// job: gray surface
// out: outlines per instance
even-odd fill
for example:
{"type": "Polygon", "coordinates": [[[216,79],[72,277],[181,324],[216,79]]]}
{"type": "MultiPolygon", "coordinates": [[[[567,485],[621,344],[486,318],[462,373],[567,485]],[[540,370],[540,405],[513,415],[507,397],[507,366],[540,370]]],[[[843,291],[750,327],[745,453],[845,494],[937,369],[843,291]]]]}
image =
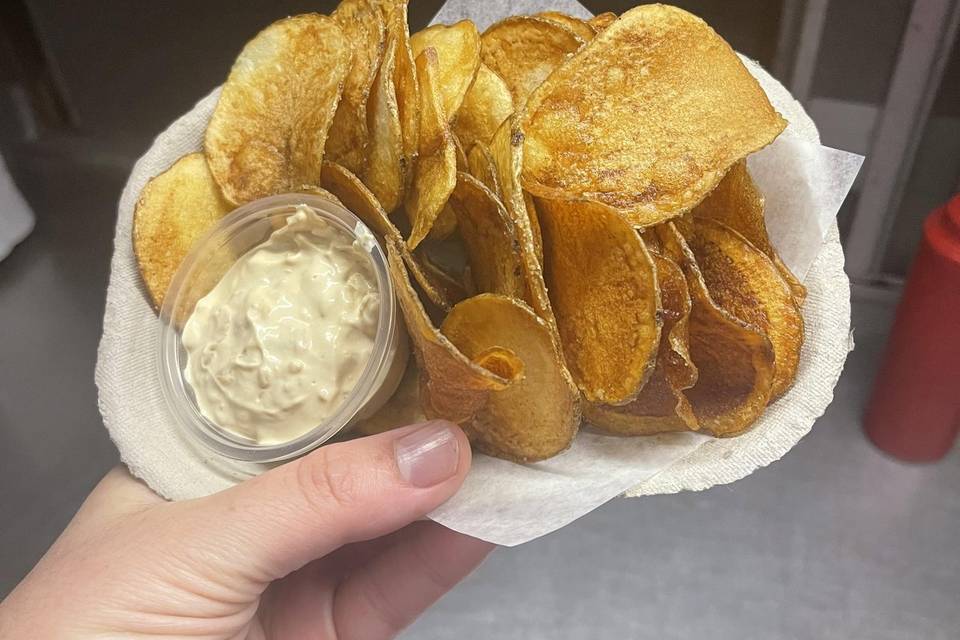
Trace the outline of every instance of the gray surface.
{"type": "MultiPolygon", "coordinates": [[[[499,551],[476,573],[405,633],[405,638],[698,638],[955,638],[959,627],[960,555],[955,551],[960,523],[960,463],[957,452],[939,465],[913,466],[896,463],[877,452],[860,434],[859,416],[889,321],[891,303],[859,300],[854,305],[857,348],[838,387],[836,401],[807,438],[783,460],[738,483],[700,493],[614,501],[564,530],[522,547],[499,551]]],[[[124,175],[73,167],[42,157],[18,163],[21,182],[38,215],[38,231],[0,265],[0,592],[6,593],[32,565],[69,518],[84,495],[116,457],[97,416],[92,373],[100,328],[114,205],[124,175]]]]}

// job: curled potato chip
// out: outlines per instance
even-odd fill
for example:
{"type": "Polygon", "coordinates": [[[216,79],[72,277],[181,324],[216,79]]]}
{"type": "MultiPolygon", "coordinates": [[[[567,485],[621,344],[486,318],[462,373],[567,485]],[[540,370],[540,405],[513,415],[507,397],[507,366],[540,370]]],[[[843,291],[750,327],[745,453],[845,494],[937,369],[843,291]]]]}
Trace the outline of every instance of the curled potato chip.
{"type": "Polygon", "coordinates": [[[720,307],[735,317],[765,333],[772,344],[775,366],[771,395],[777,398],[790,387],[796,375],[804,331],[803,319],[794,301],[789,287],[771,261],[739,234],[720,222],[708,219],[697,219],[693,225],[691,233],[685,238],[696,259],[711,297],[720,307]]]}
{"type": "Polygon", "coordinates": [[[402,139],[402,169],[405,180],[405,186],[409,186],[412,179],[414,165],[418,152],[420,117],[420,92],[415,63],[410,42],[410,37],[407,18],[408,0],[394,0],[380,4],[382,8],[387,7],[387,24],[388,34],[396,38],[397,46],[394,79],[402,139]]]}
{"type": "Polygon", "coordinates": [[[435,49],[439,59],[437,81],[443,104],[443,110],[450,121],[457,113],[470,86],[473,82],[480,64],[480,36],[473,22],[465,19],[452,25],[433,25],[410,36],[414,56],[418,56],[429,47],[435,49]]]}
{"type": "Polygon", "coordinates": [[[499,182],[496,165],[491,152],[488,146],[482,142],[478,142],[473,145],[468,154],[468,172],[485,186],[502,201],[502,191],[499,182]]]}
{"type": "Polygon", "coordinates": [[[700,19],[680,9],[663,5],[643,5],[625,13],[559,68],[531,95],[521,124],[525,137],[523,186],[538,197],[598,200],[619,209],[637,227],[653,225],[688,211],[712,190],[732,164],[769,143],[787,126],[730,46],[700,19]]]}
{"type": "Polygon", "coordinates": [[[528,191],[523,192],[525,206],[528,217],[534,244],[534,251],[538,262],[542,267],[543,261],[543,248],[542,233],[539,221],[539,217],[533,196],[528,191]]]}
{"type": "Polygon", "coordinates": [[[367,116],[367,103],[384,51],[386,33],[384,19],[380,9],[370,0],[342,0],[331,16],[341,28],[353,53],[352,62],[343,84],[343,96],[335,114],[326,145],[326,152],[330,160],[336,161],[357,175],[363,175],[368,160],[369,132],[367,116]]]}
{"type": "Polygon", "coordinates": [[[484,406],[462,425],[477,450],[509,460],[529,462],[548,458],[568,448],[578,430],[580,419],[579,395],[563,364],[549,328],[528,306],[514,299],[493,294],[482,294],[463,301],[454,307],[442,324],[441,331],[468,358],[490,360],[490,347],[497,347],[508,350],[523,362],[522,377],[508,387],[490,393],[484,406]]]}
{"type": "MultiPolygon", "coordinates": [[[[478,365],[466,356],[445,336],[434,326],[418,297],[410,281],[401,253],[402,242],[394,238],[386,241],[390,274],[396,289],[397,300],[403,314],[411,340],[415,357],[420,370],[421,401],[425,414],[431,417],[442,417],[457,422],[462,422],[471,418],[485,406],[491,391],[505,389],[516,383],[515,379],[504,378],[478,365]]],[[[504,358],[509,358],[510,354],[504,354],[504,358]]]]}
{"type": "Polygon", "coordinates": [[[678,431],[695,430],[699,427],[692,409],[683,392],[696,384],[697,371],[690,358],[688,325],[691,303],[683,271],[671,260],[651,250],[651,256],[656,267],[658,285],[660,290],[663,321],[660,343],[653,372],[636,399],[623,406],[588,404],[584,406],[584,417],[597,429],[612,434],[630,436],[678,431]]]}
{"type": "Polygon", "coordinates": [[[617,19],[617,14],[610,12],[604,12],[593,17],[586,21],[594,30],[596,34],[608,27],[617,19]]]}
{"type": "Polygon", "coordinates": [[[370,143],[369,158],[364,175],[364,182],[378,199],[385,211],[392,212],[402,201],[406,181],[404,170],[402,131],[395,84],[396,60],[400,43],[394,31],[389,35],[385,52],[369,97],[367,109],[370,143]]]}
{"type": "Polygon", "coordinates": [[[527,295],[526,300],[540,317],[544,319],[556,338],[560,339],[543,276],[542,261],[538,258],[537,247],[532,229],[531,218],[520,182],[520,174],[522,162],[523,135],[515,128],[516,120],[512,116],[501,125],[491,142],[490,149],[496,167],[503,198],[502,202],[514,226],[520,245],[519,250],[527,283],[527,295]]]}
{"type": "Polygon", "coordinates": [[[457,217],[461,236],[465,244],[473,279],[478,291],[502,294],[511,297],[524,299],[526,291],[526,281],[519,253],[519,244],[514,226],[505,209],[496,196],[473,176],[459,172],[457,185],[452,194],[449,202],[457,217]]]}
{"type": "Polygon", "coordinates": [[[544,275],[567,363],[575,381],[588,401],[616,405],[627,403],[637,396],[653,369],[661,332],[660,297],[653,262],[641,238],[630,224],[615,210],[599,202],[537,200],[541,217],[544,245],[544,275]]]}
{"type": "Polygon", "coordinates": [[[458,171],[468,171],[468,163],[465,151],[461,143],[456,134],[452,134],[453,141],[456,155],[456,166],[458,171]]]}
{"type": "Polygon", "coordinates": [[[415,58],[422,103],[420,119],[419,157],[415,169],[412,185],[407,194],[405,206],[412,228],[408,244],[412,250],[426,237],[443,208],[456,183],[456,152],[439,94],[438,59],[436,51],[432,48],[427,48],[415,58]]]}
{"type": "Polygon", "coordinates": [[[596,32],[589,22],[580,19],[558,11],[547,11],[536,14],[536,16],[564,27],[568,29],[578,36],[584,43],[589,41],[595,36],[596,32]]]}
{"type": "Polygon", "coordinates": [[[151,179],[144,188],[135,206],[132,235],[134,251],[145,286],[155,307],[160,308],[171,280],[194,243],[232,208],[223,197],[208,168],[206,159],[202,153],[191,153],[180,158],[167,170],[151,179]]]}
{"type": "Polygon", "coordinates": [[[375,413],[371,416],[360,420],[350,427],[351,431],[363,435],[373,435],[404,426],[423,422],[426,418],[420,405],[419,390],[419,371],[414,359],[410,359],[407,364],[403,376],[397,389],[387,402],[375,413]]]}
{"type": "Polygon", "coordinates": [[[747,431],[762,413],[771,395],[775,369],[773,349],[769,340],[763,333],[738,319],[717,305],[711,297],[692,252],[672,223],[655,227],[665,255],[682,267],[686,278],[692,303],[689,326],[689,356],[699,371],[696,384],[684,392],[702,429],[719,437],[732,437],[747,431]]]}
{"type": "Polygon", "coordinates": [[[489,143],[498,128],[514,111],[513,97],[507,84],[498,74],[482,63],[477,72],[476,78],[466,94],[454,124],[454,130],[464,145],[469,149],[478,142],[489,143]]]}
{"type": "Polygon", "coordinates": [[[806,289],[781,260],[769,240],[764,217],[764,199],[749,173],[744,159],[734,164],[717,186],[692,212],[695,217],[712,219],[722,223],[739,233],[774,262],[781,275],[790,287],[795,300],[801,305],[806,296],[806,289]]]}
{"type": "Polygon", "coordinates": [[[464,283],[458,280],[456,276],[441,266],[431,257],[430,253],[423,251],[422,247],[413,255],[416,262],[415,268],[408,264],[408,268],[421,286],[427,293],[429,299],[443,310],[448,311],[455,304],[468,296],[464,283]],[[437,293],[426,291],[428,287],[437,293]],[[422,273],[422,278],[417,272],[422,273]]]}
{"type": "Polygon", "coordinates": [[[306,14],[277,21],[258,34],[239,54],[224,85],[205,134],[204,147],[210,170],[225,197],[236,204],[287,191],[302,184],[314,184],[319,176],[328,131],[340,100],[341,88],[351,60],[349,40],[332,19],[315,14],[306,14]]]}
{"type": "Polygon", "coordinates": [[[584,41],[568,28],[542,18],[529,16],[514,16],[501,21],[488,28],[482,35],[482,62],[504,80],[510,89],[514,104],[518,108],[524,104],[529,96],[551,73],[583,45],[584,41]]]}

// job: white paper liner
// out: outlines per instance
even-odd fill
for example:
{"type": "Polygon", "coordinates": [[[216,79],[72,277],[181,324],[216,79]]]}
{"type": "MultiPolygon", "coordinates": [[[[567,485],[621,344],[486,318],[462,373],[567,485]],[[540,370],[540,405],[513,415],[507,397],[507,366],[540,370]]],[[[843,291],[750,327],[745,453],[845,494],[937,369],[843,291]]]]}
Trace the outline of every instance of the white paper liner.
{"type": "MultiPolygon", "coordinates": [[[[859,156],[820,146],[816,127],[789,92],[755,63],[744,60],[790,126],[774,144],[750,157],[749,166],[767,201],[767,219],[772,241],[786,262],[804,281],[809,293],[803,312],[807,332],[795,385],[786,395],[769,407],[754,429],[739,438],[718,440],[691,433],[641,438],[619,438],[582,431],[571,449],[549,461],[520,466],[478,454],[462,491],[431,515],[433,519],[453,529],[503,545],[516,545],[554,531],[620,494],[634,496],[702,489],[736,480],[781,457],[805,435],[830,402],[851,343],[849,336],[849,290],[835,218],[863,159],[859,156]]],[[[204,130],[220,90],[215,90],[161,134],[134,167],[120,201],[102,337],[96,371],[100,407],[105,424],[130,470],[163,496],[175,500],[204,496],[265,470],[265,466],[222,459],[186,441],[176,429],[160,394],[157,359],[157,319],[145,296],[133,253],[131,233],[134,204],[144,184],[183,155],[201,149],[204,130]]],[[[436,18],[446,23],[469,16],[482,28],[502,16],[555,9],[582,16],[590,13],[576,2],[476,2],[450,0],[436,18]]]]}

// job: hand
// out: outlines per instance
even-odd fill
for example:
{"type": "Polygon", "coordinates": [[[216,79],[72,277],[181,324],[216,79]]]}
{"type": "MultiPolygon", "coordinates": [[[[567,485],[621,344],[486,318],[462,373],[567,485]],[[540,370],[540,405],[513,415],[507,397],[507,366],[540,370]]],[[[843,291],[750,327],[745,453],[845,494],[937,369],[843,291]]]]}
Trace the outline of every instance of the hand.
{"type": "Polygon", "coordinates": [[[122,469],[112,470],[98,485],[53,547],[0,607],[0,638],[128,638],[151,637],[222,639],[371,639],[392,637],[478,565],[493,546],[428,522],[415,522],[450,497],[460,487],[470,465],[470,447],[460,428],[441,420],[325,447],[226,491],[202,499],[168,504],[122,469]]]}

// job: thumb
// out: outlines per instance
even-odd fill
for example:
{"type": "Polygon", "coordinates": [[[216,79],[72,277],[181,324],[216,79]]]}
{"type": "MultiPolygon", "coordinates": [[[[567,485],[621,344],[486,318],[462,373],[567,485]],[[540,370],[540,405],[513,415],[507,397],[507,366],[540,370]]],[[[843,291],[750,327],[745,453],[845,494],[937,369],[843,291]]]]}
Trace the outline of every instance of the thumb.
{"type": "Polygon", "coordinates": [[[187,530],[191,538],[203,540],[209,536],[218,541],[216,553],[198,556],[218,566],[206,568],[238,572],[264,583],[278,579],[345,544],[380,537],[423,517],[458,491],[472,461],[469,444],[461,428],[447,421],[433,421],[347,442],[325,446],[304,457],[271,470],[236,487],[202,499],[184,503],[187,530]]]}

